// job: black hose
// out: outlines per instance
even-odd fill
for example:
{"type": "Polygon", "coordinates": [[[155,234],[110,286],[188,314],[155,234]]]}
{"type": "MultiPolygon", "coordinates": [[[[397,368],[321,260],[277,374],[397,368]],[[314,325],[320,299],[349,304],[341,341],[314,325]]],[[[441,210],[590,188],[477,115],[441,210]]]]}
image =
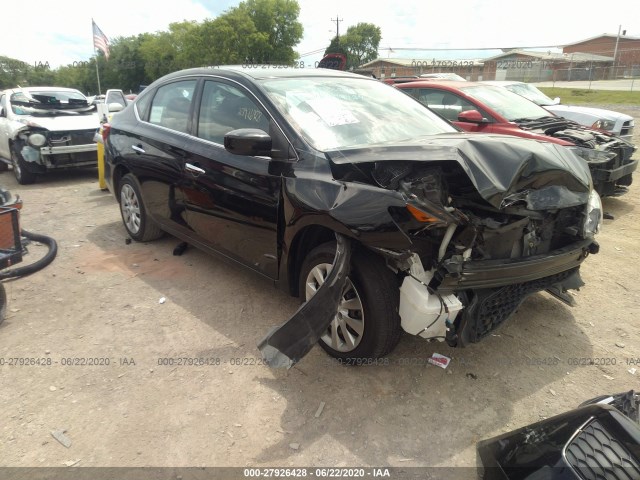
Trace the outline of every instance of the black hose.
{"type": "Polygon", "coordinates": [[[53,238],[43,235],[32,233],[22,229],[22,235],[30,240],[46,244],[49,248],[49,249],[46,255],[37,261],[29,265],[5,271],[0,271],[0,280],[26,276],[34,273],[44,268],[54,260],[57,254],[57,243],[53,238]]]}

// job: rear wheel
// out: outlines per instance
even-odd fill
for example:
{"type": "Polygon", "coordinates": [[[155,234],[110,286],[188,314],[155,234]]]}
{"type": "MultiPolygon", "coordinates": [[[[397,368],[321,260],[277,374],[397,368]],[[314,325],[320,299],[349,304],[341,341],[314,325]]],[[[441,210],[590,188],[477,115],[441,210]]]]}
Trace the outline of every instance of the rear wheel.
{"type": "Polygon", "coordinates": [[[131,238],[137,241],[150,241],[161,237],[164,233],[149,217],[144,206],[137,182],[135,178],[132,174],[128,174],[121,178],[119,189],[119,200],[121,213],[124,225],[131,238]]]}
{"type": "MultiPolygon", "coordinates": [[[[375,359],[388,354],[397,344],[401,336],[400,319],[398,314],[399,290],[396,278],[379,257],[369,252],[355,251],[352,258],[351,272],[342,293],[342,297],[334,318],[319,342],[320,346],[330,355],[339,359],[356,362],[362,359],[375,359]]],[[[301,270],[299,290],[300,296],[306,301],[310,299],[325,281],[331,269],[336,249],[335,241],[318,246],[310,252],[304,262],[301,270]]]]}
{"type": "Polygon", "coordinates": [[[13,169],[14,175],[19,184],[24,185],[31,184],[35,182],[36,178],[36,174],[31,172],[27,169],[24,161],[21,154],[17,150],[12,144],[11,149],[11,158],[13,169]]]}

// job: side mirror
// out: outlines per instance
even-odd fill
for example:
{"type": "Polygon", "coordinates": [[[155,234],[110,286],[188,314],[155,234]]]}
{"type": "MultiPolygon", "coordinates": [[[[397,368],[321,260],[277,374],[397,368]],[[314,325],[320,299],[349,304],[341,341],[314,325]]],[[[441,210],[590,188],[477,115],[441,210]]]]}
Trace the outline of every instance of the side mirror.
{"type": "Polygon", "coordinates": [[[560,97],[555,97],[553,100],[553,104],[556,105],[560,104],[560,97]]]}
{"type": "Polygon", "coordinates": [[[109,103],[108,106],[108,111],[111,112],[118,112],[122,110],[123,110],[124,106],[119,103],[114,103],[116,102],[112,103],[109,103]]]}
{"type": "Polygon", "coordinates": [[[267,133],[259,129],[250,129],[239,129],[231,131],[224,136],[224,145],[226,150],[231,153],[236,155],[253,156],[271,156],[272,152],[272,139],[267,133]]]}
{"type": "Polygon", "coordinates": [[[458,116],[458,121],[462,122],[482,124],[480,123],[488,123],[488,120],[482,116],[480,112],[476,110],[469,110],[461,112],[458,116]]]}

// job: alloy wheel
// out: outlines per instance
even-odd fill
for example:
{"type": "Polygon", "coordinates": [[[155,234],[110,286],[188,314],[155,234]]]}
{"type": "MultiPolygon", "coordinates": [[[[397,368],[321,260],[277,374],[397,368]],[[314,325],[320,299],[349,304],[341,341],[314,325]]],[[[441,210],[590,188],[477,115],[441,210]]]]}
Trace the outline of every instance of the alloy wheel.
{"type": "MultiPolygon", "coordinates": [[[[362,301],[356,289],[351,280],[347,279],[336,315],[327,329],[321,340],[334,350],[345,353],[353,351],[361,342],[364,331],[364,315],[362,301]]],[[[307,276],[305,283],[305,299],[308,301],[324,283],[333,265],[326,263],[321,263],[311,269],[307,276]]]]}

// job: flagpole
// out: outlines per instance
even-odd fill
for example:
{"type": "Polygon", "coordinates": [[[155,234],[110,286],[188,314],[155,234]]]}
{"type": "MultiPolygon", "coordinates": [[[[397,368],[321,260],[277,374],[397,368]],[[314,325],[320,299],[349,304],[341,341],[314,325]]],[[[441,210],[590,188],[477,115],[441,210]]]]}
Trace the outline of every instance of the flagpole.
{"type": "Polygon", "coordinates": [[[95,46],[94,33],[94,27],[95,23],[92,17],[92,36],[94,53],[95,57],[96,71],[98,88],[99,92],[98,94],[101,95],[101,89],[99,73],[98,60],[98,56],[97,51],[95,46]]]}

